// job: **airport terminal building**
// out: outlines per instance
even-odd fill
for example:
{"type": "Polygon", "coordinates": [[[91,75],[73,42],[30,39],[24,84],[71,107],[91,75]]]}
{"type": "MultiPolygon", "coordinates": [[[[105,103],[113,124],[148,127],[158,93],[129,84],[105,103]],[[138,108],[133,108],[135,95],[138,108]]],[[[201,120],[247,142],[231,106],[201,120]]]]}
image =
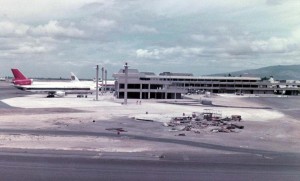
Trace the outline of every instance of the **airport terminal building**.
{"type": "Polygon", "coordinates": [[[253,94],[275,94],[294,95],[298,95],[300,90],[300,81],[285,81],[263,80],[258,77],[225,77],[203,76],[199,76],[197,77],[187,73],[176,73],[166,72],[156,75],[151,72],[140,72],[136,69],[128,69],[127,77],[125,73],[125,69],[121,69],[118,73],[112,74],[116,81],[115,85],[117,98],[124,98],[124,92],[127,92],[127,97],[134,99],[180,99],[182,94],[189,93],[196,93],[205,92],[218,93],[253,94]]]}

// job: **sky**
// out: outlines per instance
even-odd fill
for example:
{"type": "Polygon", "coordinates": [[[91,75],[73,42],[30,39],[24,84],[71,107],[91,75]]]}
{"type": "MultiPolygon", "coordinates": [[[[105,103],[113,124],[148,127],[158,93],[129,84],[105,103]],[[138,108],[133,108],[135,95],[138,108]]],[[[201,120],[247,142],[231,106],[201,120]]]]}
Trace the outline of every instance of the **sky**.
{"type": "Polygon", "coordinates": [[[195,75],[203,75],[264,67],[264,66],[300,64],[300,1],[295,0],[174,0],[41,0],[0,0],[0,76],[11,76],[10,68],[18,68],[29,77],[70,77],[70,71],[83,78],[95,78],[95,64],[107,69],[109,77],[123,67],[124,63],[128,62],[130,68],[136,68],[142,71],[159,73],[164,71],[193,73],[195,75]]]}

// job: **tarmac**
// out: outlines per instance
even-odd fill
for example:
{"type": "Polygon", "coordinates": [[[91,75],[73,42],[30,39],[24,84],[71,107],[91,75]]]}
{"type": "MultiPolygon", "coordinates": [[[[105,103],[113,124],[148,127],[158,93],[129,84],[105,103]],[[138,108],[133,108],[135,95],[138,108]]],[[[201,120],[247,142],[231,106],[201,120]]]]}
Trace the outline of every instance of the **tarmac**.
{"type": "MultiPolygon", "coordinates": [[[[295,181],[296,176],[300,176],[299,162],[300,158],[300,146],[299,121],[295,112],[289,114],[290,110],[295,109],[294,100],[284,107],[273,105],[275,101],[264,101],[258,97],[216,96],[206,98],[201,95],[192,95],[191,99],[171,100],[141,100],[141,104],[135,100],[129,100],[127,105],[122,104],[123,100],[116,99],[109,93],[99,96],[99,101],[94,101],[94,94],[86,98],[77,98],[75,94],[60,98],[48,98],[42,94],[28,94],[15,89],[7,83],[0,82],[0,149],[5,158],[13,158],[6,150],[26,156],[31,155],[37,159],[46,154],[50,153],[50,157],[71,157],[76,159],[85,155],[90,155],[86,159],[112,160],[111,159],[128,161],[129,160],[143,161],[147,165],[149,160],[154,161],[178,162],[177,166],[173,167],[167,174],[173,173],[174,168],[185,162],[196,162],[200,165],[195,166],[206,173],[189,172],[192,168],[186,167],[184,173],[179,172],[192,180],[196,180],[197,176],[205,176],[202,178],[213,178],[217,180],[234,178],[241,179],[243,175],[237,173],[235,177],[231,175],[223,176],[227,165],[233,165],[232,169],[226,170],[235,173],[236,165],[249,163],[253,160],[258,160],[254,164],[244,165],[244,175],[251,176],[251,170],[258,175],[260,162],[267,164],[261,172],[269,174],[277,169],[281,168],[283,177],[276,178],[290,178],[295,181]],[[224,117],[238,114],[242,116],[242,123],[246,128],[236,133],[214,133],[202,131],[198,134],[182,131],[173,131],[162,125],[175,116],[190,115],[194,112],[200,112],[206,109],[212,109],[220,111],[224,117]],[[213,157],[219,158],[220,164],[218,176],[213,177],[209,171],[215,167],[199,167],[203,163],[212,164],[216,161],[213,157]],[[210,99],[214,105],[202,105],[197,102],[201,99],[210,99]],[[116,128],[121,128],[125,131],[118,134],[116,128]],[[184,132],[187,136],[176,136],[184,132]],[[276,169],[268,170],[268,165],[276,169]],[[284,172],[290,168],[294,172],[284,172]],[[141,121],[144,119],[152,121],[141,121]]],[[[136,179],[127,174],[128,179],[138,180],[148,175],[145,169],[136,179]]],[[[268,179],[268,175],[255,178],[267,179],[268,179]]],[[[169,177],[163,174],[158,180],[169,177]]],[[[99,179],[99,175],[95,174],[94,180],[99,179]]],[[[159,165],[162,170],[166,169],[163,165],[159,165]]],[[[134,169],[141,166],[136,163],[134,169]]],[[[35,159],[30,161],[35,166],[35,159]]],[[[50,171],[46,170],[45,175],[50,171]]],[[[90,170],[93,176],[94,171],[90,170]]],[[[29,170],[33,169],[30,165],[29,170]]]]}
{"type": "MultiPolygon", "coordinates": [[[[217,96],[209,98],[213,102],[213,106],[201,105],[191,105],[199,98],[161,101],[151,100],[142,100],[140,105],[136,100],[129,100],[127,105],[123,105],[121,100],[114,98],[112,94],[106,94],[99,96],[99,101],[95,101],[93,95],[86,98],[77,98],[76,95],[71,95],[61,98],[47,98],[42,94],[24,94],[6,84],[1,91],[2,106],[6,109],[0,109],[2,129],[31,129],[33,128],[43,130],[57,130],[83,132],[107,132],[107,128],[116,128],[120,127],[126,130],[122,135],[163,137],[170,138],[177,140],[201,141],[218,145],[265,150],[292,152],[297,152],[300,148],[300,143],[298,145],[297,120],[277,110],[260,103],[256,100],[250,100],[245,97],[239,97],[217,96]],[[242,123],[245,127],[245,129],[233,134],[222,135],[222,133],[214,134],[203,131],[199,134],[195,134],[188,132],[184,132],[187,136],[183,138],[177,137],[178,132],[170,132],[170,128],[163,127],[163,123],[169,122],[173,117],[185,115],[190,115],[194,112],[200,112],[206,109],[217,110],[221,112],[223,117],[229,117],[234,114],[242,115],[242,123]],[[152,120],[153,122],[147,123],[138,120],[152,120]]],[[[94,143],[93,139],[88,140],[84,138],[80,138],[85,143],[81,149],[100,150],[99,147],[107,147],[101,151],[113,150],[117,152],[137,150],[149,151],[150,150],[159,150],[166,151],[162,147],[152,143],[140,144],[133,149],[128,145],[124,150],[121,145],[115,144],[110,148],[106,143],[111,141],[100,137],[97,146],[94,143]]],[[[4,147],[20,147],[24,148],[24,144],[42,148],[57,149],[80,149],[71,139],[67,144],[56,147],[54,143],[51,148],[47,142],[54,142],[63,139],[59,137],[44,137],[43,141],[37,144],[35,140],[31,141],[30,138],[23,135],[22,138],[24,139],[21,143],[17,141],[21,137],[10,138],[11,141],[1,145],[4,147]]],[[[181,147],[177,149],[188,150],[196,150],[193,148],[189,148],[181,147]]],[[[134,139],[129,139],[130,145],[134,145],[134,139]]],[[[115,138],[115,142],[124,143],[119,139],[115,138]]],[[[175,148],[179,145],[173,145],[175,148]]]]}

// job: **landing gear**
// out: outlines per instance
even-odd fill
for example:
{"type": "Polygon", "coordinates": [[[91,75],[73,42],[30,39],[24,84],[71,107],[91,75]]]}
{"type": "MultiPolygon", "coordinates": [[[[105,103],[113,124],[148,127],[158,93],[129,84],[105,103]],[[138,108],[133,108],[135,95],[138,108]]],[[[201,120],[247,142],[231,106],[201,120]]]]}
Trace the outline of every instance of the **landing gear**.
{"type": "Polygon", "coordinates": [[[45,97],[50,98],[54,98],[55,97],[54,94],[49,94],[45,97]]]}

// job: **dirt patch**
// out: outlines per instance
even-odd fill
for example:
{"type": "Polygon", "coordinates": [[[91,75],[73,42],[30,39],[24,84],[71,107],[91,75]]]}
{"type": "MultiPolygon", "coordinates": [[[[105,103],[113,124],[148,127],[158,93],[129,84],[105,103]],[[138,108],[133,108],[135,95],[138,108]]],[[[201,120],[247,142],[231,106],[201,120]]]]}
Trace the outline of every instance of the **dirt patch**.
{"type": "Polygon", "coordinates": [[[12,115],[19,114],[23,115],[40,114],[45,114],[62,113],[80,113],[87,112],[89,111],[78,110],[80,109],[64,108],[3,108],[5,109],[0,109],[0,115],[12,115]]]}

